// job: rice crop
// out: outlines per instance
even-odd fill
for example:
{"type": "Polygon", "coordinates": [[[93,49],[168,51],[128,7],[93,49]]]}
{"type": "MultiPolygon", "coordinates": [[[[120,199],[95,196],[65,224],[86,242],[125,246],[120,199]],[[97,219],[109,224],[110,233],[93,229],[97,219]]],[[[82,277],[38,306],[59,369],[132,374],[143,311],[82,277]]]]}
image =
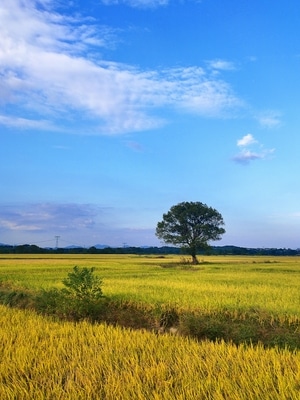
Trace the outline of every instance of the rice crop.
{"type": "Polygon", "coordinates": [[[298,351],[291,352],[286,349],[266,349],[261,346],[236,346],[230,343],[205,341],[198,343],[187,338],[165,335],[157,335],[144,331],[137,331],[109,326],[105,324],[92,325],[87,322],[73,323],[56,321],[37,315],[30,311],[21,311],[0,306],[0,399],[5,400],[72,400],[76,399],[89,400],[186,400],[190,399],[205,400],[295,400],[300,398],[300,355],[298,351]]]}
{"type": "Polygon", "coordinates": [[[244,257],[235,256],[203,257],[202,263],[198,267],[182,264],[180,256],[168,256],[164,258],[128,255],[23,255],[0,256],[0,280],[10,281],[15,285],[35,290],[41,288],[62,287],[61,281],[72,268],[76,265],[96,268],[96,272],[103,280],[103,290],[105,295],[121,301],[129,301],[137,303],[147,304],[152,307],[158,304],[171,304],[183,310],[205,310],[205,312],[218,312],[225,309],[237,313],[245,312],[249,310],[261,310],[281,319],[292,320],[298,320],[300,300],[300,259],[296,257],[244,257]]]}

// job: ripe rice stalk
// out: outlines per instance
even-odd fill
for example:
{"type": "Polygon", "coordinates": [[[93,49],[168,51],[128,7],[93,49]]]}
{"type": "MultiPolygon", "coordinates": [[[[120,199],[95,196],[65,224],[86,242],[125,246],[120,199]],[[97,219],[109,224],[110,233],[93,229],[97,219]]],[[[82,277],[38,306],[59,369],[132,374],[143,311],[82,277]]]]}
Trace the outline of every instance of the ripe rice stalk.
{"type": "Polygon", "coordinates": [[[21,311],[0,306],[0,398],[4,400],[17,399],[27,400],[38,399],[87,399],[123,400],[186,399],[190,398],[209,399],[239,399],[294,400],[299,399],[300,352],[277,348],[267,349],[260,345],[237,346],[223,341],[215,342],[204,341],[198,343],[190,339],[165,335],[160,336],[146,331],[134,331],[102,324],[92,325],[85,321],[79,323],[59,322],[37,315],[30,311],[21,311]]]}

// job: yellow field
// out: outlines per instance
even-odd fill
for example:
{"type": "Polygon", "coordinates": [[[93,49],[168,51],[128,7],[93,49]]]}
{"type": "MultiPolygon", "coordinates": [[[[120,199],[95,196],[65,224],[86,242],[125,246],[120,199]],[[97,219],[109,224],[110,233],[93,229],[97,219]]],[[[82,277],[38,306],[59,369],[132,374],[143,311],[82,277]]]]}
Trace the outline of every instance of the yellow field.
{"type": "Polygon", "coordinates": [[[267,350],[259,346],[237,347],[231,344],[206,342],[197,343],[187,339],[165,335],[160,336],[147,332],[126,330],[105,325],[92,325],[85,322],[75,324],[63,322],[55,322],[27,311],[11,310],[0,305],[0,399],[5,400],[44,400],[48,399],[63,400],[89,399],[114,400],[186,400],[190,399],[233,400],[295,400],[300,398],[300,352],[292,353],[286,350],[271,349],[267,350]]]}
{"type": "Polygon", "coordinates": [[[11,280],[14,284],[35,289],[57,287],[62,287],[61,281],[74,266],[96,267],[96,272],[103,280],[103,291],[105,295],[150,305],[159,304],[175,304],[178,308],[189,309],[200,309],[211,312],[225,309],[242,312],[251,309],[262,310],[274,315],[293,320],[298,318],[300,307],[300,257],[256,257],[234,256],[203,257],[203,263],[196,267],[187,268],[170,266],[172,262],[180,262],[180,256],[168,256],[162,259],[153,257],[128,255],[5,255],[0,255],[0,279],[11,280]]]}
{"type": "MultiPolygon", "coordinates": [[[[204,340],[199,342],[180,336],[160,335],[142,330],[130,330],[103,324],[93,325],[86,322],[75,323],[52,320],[38,315],[31,311],[21,311],[0,306],[0,400],[7,400],[99,400],[191,400],[300,400],[300,352],[277,347],[267,349],[261,345],[235,345],[225,341],[211,342],[204,340]]],[[[289,325],[290,343],[296,343],[295,337],[299,335],[300,283],[300,259],[295,257],[203,257],[203,263],[196,267],[180,264],[180,257],[168,256],[164,258],[140,256],[84,255],[49,256],[45,255],[1,255],[0,260],[0,281],[10,281],[16,289],[26,287],[33,292],[41,288],[62,287],[62,281],[75,265],[82,267],[96,267],[96,272],[103,281],[103,291],[107,298],[139,305],[149,312],[159,306],[174,306],[181,314],[183,321],[186,311],[202,317],[201,323],[215,323],[219,329],[218,318],[223,315],[227,316],[221,323],[235,325],[240,329],[253,329],[249,324],[242,325],[241,320],[255,314],[264,334],[273,333],[276,345],[276,336],[289,325]],[[267,323],[263,321],[266,314],[267,323]]],[[[285,343],[285,336],[281,334],[279,344],[285,343]]],[[[247,330],[236,335],[248,335],[247,330]]]]}

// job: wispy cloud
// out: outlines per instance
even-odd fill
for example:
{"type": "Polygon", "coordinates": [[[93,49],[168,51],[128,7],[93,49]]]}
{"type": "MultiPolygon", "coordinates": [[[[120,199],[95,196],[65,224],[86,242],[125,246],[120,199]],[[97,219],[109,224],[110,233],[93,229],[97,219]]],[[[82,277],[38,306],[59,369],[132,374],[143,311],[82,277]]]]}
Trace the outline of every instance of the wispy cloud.
{"type": "Polygon", "coordinates": [[[53,130],[54,128],[50,122],[45,120],[37,120],[25,118],[15,117],[10,116],[0,115],[0,124],[4,125],[8,127],[26,129],[36,129],[53,130]]]}
{"type": "Polygon", "coordinates": [[[260,113],[257,117],[258,120],[261,126],[267,128],[275,128],[281,125],[281,113],[280,113],[276,111],[265,111],[267,112],[260,113]]]}
{"type": "Polygon", "coordinates": [[[143,146],[139,143],[135,141],[126,141],[126,143],[125,143],[127,147],[137,152],[143,152],[144,150],[143,146]]]}
{"type": "Polygon", "coordinates": [[[249,162],[254,160],[261,159],[262,157],[262,156],[249,150],[244,150],[238,154],[234,157],[234,161],[244,164],[249,163],[249,162]]]}
{"type": "Polygon", "coordinates": [[[291,214],[290,215],[291,218],[300,218],[300,210],[299,212],[295,212],[291,214]]]}
{"type": "Polygon", "coordinates": [[[3,231],[5,230],[30,232],[50,232],[54,231],[59,232],[75,229],[77,230],[91,228],[95,223],[95,218],[97,214],[97,211],[95,207],[87,204],[75,204],[71,203],[67,204],[43,203],[38,203],[36,204],[22,204],[6,206],[2,206],[0,210],[0,230],[3,231]]]}
{"type": "Polygon", "coordinates": [[[169,0],[101,0],[102,3],[106,5],[126,4],[127,5],[131,7],[142,8],[154,8],[167,5],[169,2],[169,0]]]}
{"type": "Polygon", "coordinates": [[[84,125],[84,132],[94,134],[102,133],[113,134],[154,129],[166,123],[159,115],[162,108],[209,117],[220,117],[227,116],[237,108],[242,107],[242,102],[234,92],[229,84],[221,79],[217,79],[207,71],[197,66],[146,71],[119,63],[104,60],[98,50],[114,43],[114,32],[108,27],[95,26],[92,19],[65,16],[52,9],[54,3],[46,1],[27,0],[25,4],[22,0],[13,0],[0,4],[0,103],[4,104],[6,112],[0,119],[0,124],[7,126],[16,126],[25,128],[54,130],[59,126],[68,131],[67,125],[75,132],[83,133],[80,127],[84,125]]]}
{"type": "Polygon", "coordinates": [[[242,150],[238,154],[233,157],[234,161],[241,164],[247,164],[254,160],[265,159],[272,155],[275,151],[275,149],[265,149],[263,145],[258,142],[253,136],[252,134],[246,134],[241,139],[237,140],[237,146],[242,150]]]}
{"type": "Polygon", "coordinates": [[[240,152],[240,153],[233,157],[233,160],[239,163],[243,164],[247,164],[252,161],[262,159],[264,159],[274,153],[275,149],[267,149],[269,150],[264,150],[259,152],[255,152],[250,150],[244,150],[240,152]]]}
{"type": "Polygon", "coordinates": [[[247,134],[237,141],[237,146],[241,147],[248,146],[252,144],[257,143],[257,142],[254,138],[252,134],[247,134]]]}
{"type": "Polygon", "coordinates": [[[230,61],[218,59],[214,60],[211,60],[207,62],[208,66],[213,69],[216,70],[228,71],[232,71],[236,69],[236,67],[234,63],[230,61]]]}
{"type": "Polygon", "coordinates": [[[1,204],[0,211],[0,231],[1,237],[5,237],[5,243],[12,244],[18,243],[22,244],[27,243],[33,244],[55,246],[55,236],[59,235],[59,241],[61,245],[72,244],[84,246],[89,246],[97,244],[106,244],[112,246],[122,246],[125,240],[128,245],[138,246],[156,242],[154,228],[149,228],[133,222],[131,218],[130,224],[123,220],[124,214],[124,210],[111,207],[103,207],[93,204],[63,203],[38,203],[30,204],[26,203],[10,205],[1,204]]]}

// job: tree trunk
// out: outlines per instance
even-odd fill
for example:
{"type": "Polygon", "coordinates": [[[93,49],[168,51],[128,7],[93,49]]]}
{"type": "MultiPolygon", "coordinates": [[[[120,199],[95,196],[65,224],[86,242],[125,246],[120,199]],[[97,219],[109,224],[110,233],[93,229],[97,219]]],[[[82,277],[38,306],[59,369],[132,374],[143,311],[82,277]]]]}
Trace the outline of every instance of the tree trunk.
{"type": "Polygon", "coordinates": [[[196,265],[200,263],[199,262],[196,256],[196,254],[192,254],[192,264],[196,265]]]}

